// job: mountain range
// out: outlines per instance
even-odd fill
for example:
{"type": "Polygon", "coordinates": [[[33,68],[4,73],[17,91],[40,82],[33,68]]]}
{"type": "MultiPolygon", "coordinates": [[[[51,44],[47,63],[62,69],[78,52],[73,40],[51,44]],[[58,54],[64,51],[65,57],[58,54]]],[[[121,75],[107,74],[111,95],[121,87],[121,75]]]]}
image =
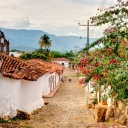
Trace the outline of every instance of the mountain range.
{"type": "MultiPolygon", "coordinates": [[[[47,34],[50,38],[52,40],[52,44],[50,48],[50,50],[55,51],[59,51],[61,52],[73,50],[74,52],[75,48],[76,45],[77,47],[78,45],[79,49],[75,49],[78,51],[82,48],[84,48],[87,41],[86,42],[86,37],[84,37],[81,39],[77,36],[57,36],[53,34],[50,34],[41,30],[36,30],[16,29],[9,29],[1,28],[1,31],[3,31],[7,40],[9,40],[10,44],[10,50],[15,49],[23,51],[30,52],[34,51],[35,49],[39,49],[39,45],[38,42],[40,38],[40,36],[44,36],[42,35],[47,34]]],[[[94,42],[97,39],[95,38],[90,38],[90,43],[94,42]]]]}

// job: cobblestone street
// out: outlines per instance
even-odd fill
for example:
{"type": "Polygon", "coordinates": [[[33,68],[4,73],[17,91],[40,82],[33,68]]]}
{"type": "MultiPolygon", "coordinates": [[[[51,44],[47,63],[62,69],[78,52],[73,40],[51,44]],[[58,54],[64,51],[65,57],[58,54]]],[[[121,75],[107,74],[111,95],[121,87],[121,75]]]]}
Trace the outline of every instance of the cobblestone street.
{"type": "Polygon", "coordinates": [[[85,88],[78,84],[78,78],[74,76],[74,70],[66,69],[64,73],[64,82],[62,82],[62,83],[56,94],[55,94],[53,98],[44,98],[45,102],[50,102],[48,103],[50,104],[46,105],[39,110],[39,113],[32,116],[32,126],[40,128],[78,128],[82,128],[86,127],[89,123],[94,123],[94,117],[90,110],[87,110],[85,106],[84,89],[85,88]],[[71,80],[73,81],[69,82],[69,78],[73,79],[71,80]]]}
{"type": "Polygon", "coordinates": [[[82,87],[79,83],[78,79],[74,74],[74,70],[68,69],[66,69],[64,73],[64,83],[63,81],[53,98],[44,98],[45,102],[48,102],[48,104],[43,106],[43,107],[35,111],[34,112],[31,116],[31,120],[20,120],[14,121],[10,123],[0,124],[1,127],[8,128],[109,128],[105,126],[101,127],[100,126],[96,124],[94,117],[94,116],[91,111],[92,110],[86,109],[85,104],[85,96],[84,87],[82,87]],[[73,79],[71,80],[73,81],[69,82],[69,78],[73,79]]]}

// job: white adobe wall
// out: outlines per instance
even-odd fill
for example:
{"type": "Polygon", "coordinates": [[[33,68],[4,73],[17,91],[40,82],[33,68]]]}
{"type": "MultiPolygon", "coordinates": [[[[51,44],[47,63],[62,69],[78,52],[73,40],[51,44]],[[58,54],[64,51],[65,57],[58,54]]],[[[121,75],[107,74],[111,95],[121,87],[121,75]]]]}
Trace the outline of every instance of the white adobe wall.
{"type": "Polygon", "coordinates": [[[21,81],[19,80],[10,79],[2,76],[1,74],[0,77],[0,116],[2,117],[6,116],[10,116],[12,117],[16,115],[16,110],[18,106],[19,98],[19,90],[21,85],[21,81]]]}
{"type": "Polygon", "coordinates": [[[53,78],[55,75],[55,73],[51,73],[53,74],[47,74],[48,76],[48,82],[47,91],[47,95],[54,89],[53,84],[52,76],[53,78]],[[51,85],[49,80],[49,78],[51,81],[51,85]]]}
{"type": "Polygon", "coordinates": [[[3,117],[7,116],[14,117],[16,114],[16,109],[17,109],[30,113],[34,110],[38,108],[39,108],[44,105],[44,100],[42,98],[42,86],[40,77],[37,81],[36,81],[16,80],[12,79],[5,77],[4,77],[0,75],[0,116],[3,117]]]}
{"type": "Polygon", "coordinates": [[[49,78],[49,74],[48,73],[44,74],[41,78],[42,90],[42,95],[47,95],[49,93],[48,88],[49,88],[49,84],[48,80],[49,78]]]}
{"type": "Polygon", "coordinates": [[[14,57],[18,57],[22,55],[22,53],[18,52],[9,52],[10,57],[13,53],[14,57]]]}
{"type": "Polygon", "coordinates": [[[29,113],[33,112],[32,111],[37,109],[38,108],[42,107],[44,104],[44,100],[42,98],[42,88],[41,77],[36,81],[31,81],[21,80],[21,85],[20,92],[19,96],[20,94],[19,102],[20,100],[18,108],[23,111],[25,111],[29,113]]]}
{"type": "Polygon", "coordinates": [[[57,86],[60,80],[59,75],[60,74],[56,74],[56,86],[57,86]]]}
{"type": "MultiPolygon", "coordinates": [[[[89,90],[90,92],[93,91],[93,87],[92,87],[94,83],[91,81],[89,81],[89,90]]],[[[111,102],[111,98],[108,98],[107,101],[108,107],[110,107],[112,100],[111,102]]],[[[111,87],[109,86],[107,91],[102,93],[101,95],[107,94],[108,96],[108,91],[111,90],[111,87]]],[[[99,90],[97,94],[98,100],[99,103],[99,94],[100,96],[99,92],[99,90]]],[[[94,97],[96,95],[94,94],[90,94],[94,97]]],[[[102,96],[101,97],[102,99],[102,96]]]]}
{"type": "Polygon", "coordinates": [[[59,81],[60,81],[59,76],[60,75],[55,73],[55,72],[51,74],[49,74],[47,73],[41,77],[42,89],[42,95],[47,95],[57,86],[59,81]],[[51,82],[51,86],[50,88],[50,83],[49,79],[50,79],[52,83],[51,82]],[[54,76],[54,81],[53,79],[54,76]],[[56,77],[56,81],[55,79],[56,77]],[[51,89],[51,90],[50,91],[50,89],[51,89]]]}
{"type": "Polygon", "coordinates": [[[62,65],[63,62],[65,67],[69,67],[69,62],[67,61],[53,61],[56,62],[62,65]]]}

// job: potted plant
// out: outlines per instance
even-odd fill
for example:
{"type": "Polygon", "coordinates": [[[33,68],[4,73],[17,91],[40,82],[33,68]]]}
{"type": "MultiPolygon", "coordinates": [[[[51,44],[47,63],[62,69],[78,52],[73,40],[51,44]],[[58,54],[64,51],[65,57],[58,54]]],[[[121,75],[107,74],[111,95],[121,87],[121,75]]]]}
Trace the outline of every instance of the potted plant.
{"type": "Polygon", "coordinates": [[[108,96],[104,94],[101,99],[101,101],[102,105],[107,105],[107,102],[108,96]]]}

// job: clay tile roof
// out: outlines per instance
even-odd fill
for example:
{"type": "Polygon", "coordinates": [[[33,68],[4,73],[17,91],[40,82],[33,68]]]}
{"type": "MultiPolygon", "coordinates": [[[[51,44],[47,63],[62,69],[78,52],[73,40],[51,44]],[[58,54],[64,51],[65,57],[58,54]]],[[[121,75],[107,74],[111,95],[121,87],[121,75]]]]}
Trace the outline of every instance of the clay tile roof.
{"type": "Polygon", "coordinates": [[[15,79],[23,79],[32,81],[36,81],[38,78],[46,73],[46,70],[43,70],[43,68],[41,69],[34,66],[32,66],[28,63],[27,63],[24,61],[20,59],[11,57],[11,56],[6,55],[1,53],[0,56],[0,72],[3,76],[8,77],[15,79]]]}
{"type": "Polygon", "coordinates": [[[61,65],[56,63],[51,62],[47,62],[40,59],[29,59],[31,60],[27,60],[26,62],[33,66],[35,66],[46,71],[47,72],[51,73],[55,72],[60,73],[63,69],[64,71],[64,66],[61,65]]]}
{"type": "Polygon", "coordinates": [[[66,58],[53,58],[52,61],[70,61],[66,58]]]}

